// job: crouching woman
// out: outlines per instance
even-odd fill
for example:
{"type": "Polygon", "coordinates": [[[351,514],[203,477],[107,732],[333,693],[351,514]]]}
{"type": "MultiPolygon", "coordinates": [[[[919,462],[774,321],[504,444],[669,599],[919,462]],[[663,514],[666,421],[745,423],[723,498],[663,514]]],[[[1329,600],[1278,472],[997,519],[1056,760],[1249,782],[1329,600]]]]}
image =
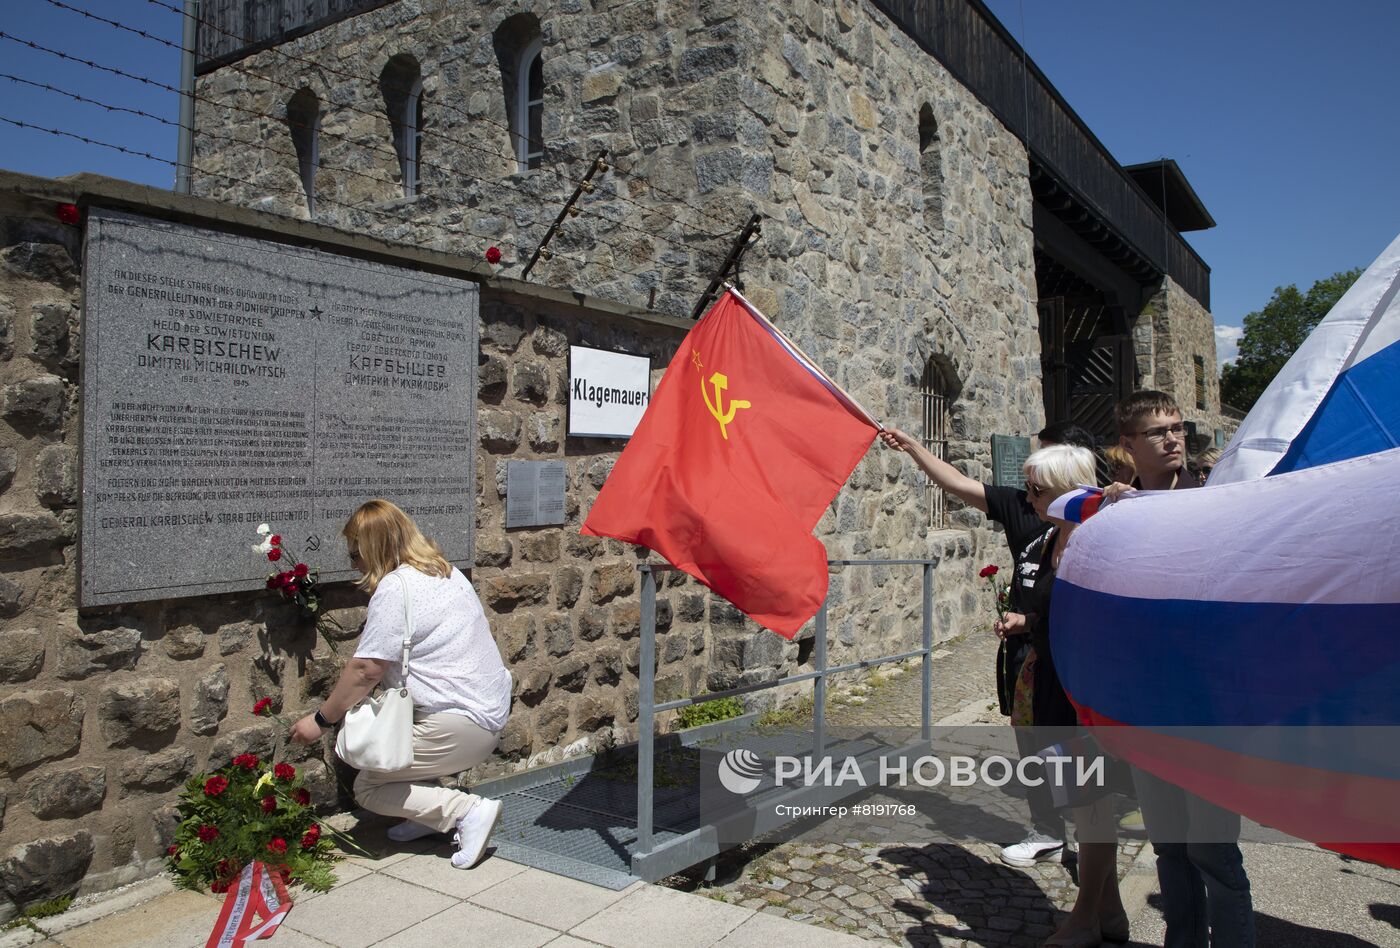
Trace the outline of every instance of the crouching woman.
{"type": "Polygon", "coordinates": [[[360,771],[354,785],[355,801],[371,812],[405,818],[388,833],[397,842],[454,830],[458,845],[451,862],[460,869],[478,864],[500,815],[501,804],[458,789],[439,786],[437,778],[457,774],[488,759],[508,718],[512,684],[472,586],[400,508],[386,500],[371,500],[355,511],[342,530],[351,564],[363,575],[357,584],[371,595],[367,618],[354,654],[328,697],[316,711],[293,724],[291,740],[309,744],[338,723],[352,707],[381,683],[387,688],[401,687],[400,666],[406,614],[412,614],[411,652],[406,685],[414,704],[413,761],[406,769],[388,772],[360,771]]]}

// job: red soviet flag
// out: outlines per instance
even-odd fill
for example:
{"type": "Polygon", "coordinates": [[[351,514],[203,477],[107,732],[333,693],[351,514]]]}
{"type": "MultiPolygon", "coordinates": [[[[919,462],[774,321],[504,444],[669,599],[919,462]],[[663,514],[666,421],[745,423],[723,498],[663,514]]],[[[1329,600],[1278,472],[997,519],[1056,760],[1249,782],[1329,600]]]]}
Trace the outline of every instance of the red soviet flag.
{"type": "Polygon", "coordinates": [[[829,582],[825,547],[811,534],[817,521],[875,438],[879,425],[738,294],[730,289],[690,332],[671,361],[637,429],[602,488],[580,532],[611,537],[650,548],[715,591],[759,623],[789,639],[820,608],[829,582]]]}

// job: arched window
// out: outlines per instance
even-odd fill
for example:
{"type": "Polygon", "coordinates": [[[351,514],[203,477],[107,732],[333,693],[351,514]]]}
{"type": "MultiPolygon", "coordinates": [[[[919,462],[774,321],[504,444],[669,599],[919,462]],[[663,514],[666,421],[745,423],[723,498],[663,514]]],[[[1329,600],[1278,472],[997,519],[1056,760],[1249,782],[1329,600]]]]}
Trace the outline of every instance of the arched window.
{"type": "Polygon", "coordinates": [[[398,157],[404,197],[414,197],[420,192],[420,166],[424,120],[422,79],[419,64],[412,56],[400,54],[391,58],[381,74],[380,85],[393,134],[394,147],[398,157]]]}
{"type": "MultiPolygon", "coordinates": [[[[924,447],[939,460],[947,460],[950,423],[950,409],[954,394],[953,376],[951,370],[935,355],[927,360],[920,382],[922,413],[921,441],[924,447]]],[[[947,514],[944,493],[925,478],[926,507],[931,527],[940,528],[947,525],[947,514]]]]}
{"type": "Polygon", "coordinates": [[[501,73],[508,121],[517,169],[520,173],[539,167],[544,154],[543,135],[543,89],[542,38],[538,19],[532,14],[517,14],[504,21],[496,31],[493,40],[501,73]]]}
{"type": "Polygon", "coordinates": [[[941,159],[941,143],[938,126],[930,105],[924,104],[919,113],[919,144],[922,187],[924,202],[924,216],[927,226],[936,233],[943,230],[943,171],[941,159]]]}
{"type": "Polygon", "coordinates": [[[287,104],[287,122],[297,158],[299,175],[305,195],[309,215],[315,217],[315,177],[319,164],[319,128],[321,116],[320,103],[314,92],[308,88],[303,87],[294,94],[287,104]]]}

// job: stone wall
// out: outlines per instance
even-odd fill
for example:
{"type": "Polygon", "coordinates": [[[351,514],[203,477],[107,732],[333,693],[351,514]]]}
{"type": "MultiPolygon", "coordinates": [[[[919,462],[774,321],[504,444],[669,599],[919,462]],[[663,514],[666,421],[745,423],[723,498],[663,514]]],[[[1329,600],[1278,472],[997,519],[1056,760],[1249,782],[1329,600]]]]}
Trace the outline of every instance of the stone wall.
{"type": "MultiPolygon", "coordinates": [[[[351,777],[324,745],[292,749],[272,722],[251,716],[253,702],[267,695],[284,715],[300,714],[325,695],[349,654],[363,616],[363,595],[347,583],[330,588],[326,605],[348,631],[333,650],[265,591],[79,610],[76,606],[81,332],[81,230],[55,222],[52,203],[23,197],[40,178],[20,186],[0,193],[0,564],[0,886],[10,901],[23,904],[76,889],[97,890],[157,872],[173,825],[173,799],[186,778],[245,750],[296,761],[320,805],[343,806],[351,777]]],[[[573,343],[650,355],[655,383],[688,324],[640,313],[629,317],[564,302],[517,284],[512,291],[486,287],[481,305],[477,564],[472,574],[515,682],[515,704],[498,756],[468,780],[550,761],[636,737],[639,649],[638,550],[615,541],[580,536],[577,530],[621,448],[619,441],[565,437],[568,346],[573,343]],[[505,463],[512,458],[562,458],[568,471],[567,523],[560,527],[505,530],[505,463]]],[[[878,448],[860,466],[823,523],[834,556],[928,551],[942,560],[935,588],[936,631],[940,639],[987,624],[985,591],[972,575],[989,531],[960,529],[924,534],[910,510],[923,494],[902,457],[878,448]]],[[[799,670],[804,648],[764,631],[687,577],[673,573],[658,594],[658,699],[778,678],[799,670]]],[[[916,569],[846,567],[832,579],[832,662],[915,646],[919,628],[916,569]]],[[[206,201],[182,199],[186,223],[211,227],[228,212],[206,201]]],[[[276,219],[244,214],[276,232],[276,219]]]]}
{"type": "Polygon", "coordinates": [[[1214,320],[1211,313],[1170,279],[1166,279],[1145,305],[1135,326],[1134,337],[1141,386],[1171,393],[1182,407],[1185,420],[1197,424],[1198,439],[1207,444],[1214,444],[1217,430],[1226,442],[1238,426],[1238,421],[1221,412],[1214,320]],[[1198,358],[1204,370],[1205,395],[1203,408],[1197,399],[1196,368],[1198,358]]]}
{"type": "MultiPolygon", "coordinates": [[[[990,477],[990,434],[1034,432],[1042,422],[1027,158],[1021,145],[978,100],[869,3],[618,0],[519,0],[483,6],[426,0],[395,3],[324,28],[200,78],[196,189],[221,200],[306,215],[284,111],[289,96],[305,85],[324,107],[316,183],[318,220],[480,257],[489,244],[505,248],[505,274],[514,276],[596,152],[606,148],[617,168],[603,175],[531,279],[673,314],[687,314],[752,207],[763,216],[762,235],[743,262],[744,292],[879,418],[914,432],[920,424],[919,378],[930,357],[944,362],[954,381],[949,455],[974,476],[990,477]],[[534,172],[515,173],[494,36],[501,24],[523,13],[537,17],[543,39],[544,135],[553,159],[534,172]],[[379,77],[393,56],[413,55],[422,70],[426,129],[421,195],[403,199],[379,77]],[[926,105],[937,125],[931,146],[921,151],[920,114],[926,105]]],[[[958,511],[953,534],[930,537],[923,493],[912,465],[881,450],[863,463],[818,531],[834,557],[955,550],[963,561],[940,572],[942,630],[979,611],[971,563],[1002,551],[975,512],[958,511]]],[[[848,643],[875,634],[871,650],[895,640],[919,608],[916,577],[884,574],[850,570],[833,579],[834,629],[848,643]]]]}

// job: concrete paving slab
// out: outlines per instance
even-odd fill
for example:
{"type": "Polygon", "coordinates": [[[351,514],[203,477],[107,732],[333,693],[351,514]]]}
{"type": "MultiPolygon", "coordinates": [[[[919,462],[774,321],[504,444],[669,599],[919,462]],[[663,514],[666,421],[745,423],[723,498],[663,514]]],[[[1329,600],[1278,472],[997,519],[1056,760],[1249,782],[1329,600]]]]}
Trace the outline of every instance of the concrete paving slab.
{"type": "Polygon", "coordinates": [[[525,919],[562,931],[567,931],[622,899],[629,890],[616,891],[567,878],[533,868],[528,869],[471,896],[470,901],[502,913],[525,919]]]}
{"type": "Polygon", "coordinates": [[[0,948],[30,948],[30,946],[56,946],[60,943],[51,940],[42,933],[24,926],[20,926],[6,931],[0,931],[0,948]]]}
{"type": "Polygon", "coordinates": [[[717,943],[716,948],[772,948],[777,945],[801,944],[805,948],[869,948],[867,940],[852,934],[837,932],[765,913],[759,912],[717,943]]]}
{"type": "Polygon", "coordinates": [[[568,935],[561,935],[546,944],[545,948],[598,948],[597,943],[587,941],[568,935]]]}
{"type": "Polygon", "coordinates": [[[398,933],[450,907],[454,900],[438,892],[404,882],[381,873],[377,873],[338,887],[324,895],[294,909],[283,926],[344,948],[362,948],[398,933]]]}
{"type": "Polygon", "coordinates": [[[458,900],[467,898],[503,882],[527,870],[524,866],[494,857],[486,860],[469,870],[457,869],[451,865],[450,859],[434,856],[418,855],[383,869],[382,874],[439,892],[458,900]]]}
{"type": "MultiPolygon", "coordinates": [[[[169,875],[163,874],[154,878],[141,881],[95,896],[85,896],[75,900],[66,911],[56,916],[34,920],[33,924],[50,937],[136,906],[153,899],[165,896],[177,891],[169,875]]],[[[220,902],[214,896],[204,896],[212,902],[220,902]]]]}
{"type": "Polygon", "coordinates": [[[663,933],[668,948],[699,948],[715,944],[755,915],[753,911],[713,900],[655,886],[645,886],[631,891],[605,910],[570,930],[569,934],[613,948],[652,948],[663,933]]]}
{"type": "MultiPolygon", "coordinates": [[[[342,860],[333,866],[333,870],[337,878],[336,887],[342,886],[370,874],[372,870],[363,865],[346,860],[342,860]]],[[[298,886],[291,889],[290,894],[295,905],[302,905],[325,894],[311,891],[298,886]]]]}
{"type": "Polygon", "coordinates": [[[219,913],[220,904],[216,899],[184,890],[177,890],[123,911],[57,934],[54,939],[68,948],[198,948],[205,944],[219,913]]]}
{"type": "Polygon", "coordinates": [[[492,948],[538,948],[555,939],[559,933],[553,929],[534,924],[469,903],[462,903],[427,919],[377,944],[377,948],[419,948],[426,945],[451,945],[463,943],[464,938],[472,944],[488,945],[492,948]]]}

